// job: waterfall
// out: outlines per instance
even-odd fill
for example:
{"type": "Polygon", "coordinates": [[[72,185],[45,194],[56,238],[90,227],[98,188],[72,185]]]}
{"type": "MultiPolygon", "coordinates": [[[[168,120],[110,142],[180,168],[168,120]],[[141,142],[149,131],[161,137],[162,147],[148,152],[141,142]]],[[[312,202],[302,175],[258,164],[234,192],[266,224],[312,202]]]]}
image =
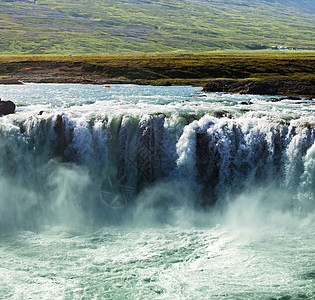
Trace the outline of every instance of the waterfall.
{"type": "Polygon", "coordinates": [[[112,215],[119,215],[146,200],[155,186],[164,189],[163,196],[154,201],[174,202],[179,206],[187,190],[191,191],[190,206],[205,209],[220,205],[246,191],[253,191],[265,186],[276,189],[283,196],[272,201],[280,201],[282,207],[306,212],[314,209],[315,189],[315,129],[313,124],[296,120],[274,121],[267,118],[229,117],[217,117],[209,115],[184,114],[168,115],[161,113],[156,114],[82,117],[69,112],[63,113],[36,115],[22,119],[8,118],[0,123],[0,227],[37,224],[49,220],[74,220],[79,221],[83,218],[96,218],[110,220],[112,215]]]}

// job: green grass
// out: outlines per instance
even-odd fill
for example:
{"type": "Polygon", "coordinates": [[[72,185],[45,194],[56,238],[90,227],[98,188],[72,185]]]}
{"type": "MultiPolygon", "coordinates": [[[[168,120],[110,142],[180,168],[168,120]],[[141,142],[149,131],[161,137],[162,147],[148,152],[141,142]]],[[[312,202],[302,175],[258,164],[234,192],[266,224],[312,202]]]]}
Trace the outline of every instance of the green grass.
{"type": "Polygon", "coordinates": [[[294,78],[315,78],[315,51],[309,52],[247,52],[237,51],[225,52],[221,51],[199,54],[176,55],[172,54],[112,55],[71,55],[0,55],[0,73],[2,78],[32,78],[32,76],[69,77],[79,77],[83,75],[94,79],[117,78],[132,80],[141,83],[157,84],[165,81],[169,81],[174,84],[193,84],[202,85],[210,79],[218,78],[243,79],[294,78]]]}
{"type": "Polygon", "coordinates": [[[314,35],[315,27],[314,10],[304,1],[299,1],[300,5],[304,3],[300,11],[293,5],[296,1],[290,0],[291,5],[282,5],[278,1],[256,0],[249,1],[241,0],[214,0],[210,1],[202,0],[136,0],[132,1],[122,0],[91,1],[85,0],[70,1],[48,0],[38,0],[35,5],[32,1],[7,1],[0,1],[0,53],[7,54],[28,54],[105,53],[170,53],[203,52],[211,50],[226,49],[251,49],[269,47],[276,45],[282,45],[302,49],[315,49],[314,35]]]}

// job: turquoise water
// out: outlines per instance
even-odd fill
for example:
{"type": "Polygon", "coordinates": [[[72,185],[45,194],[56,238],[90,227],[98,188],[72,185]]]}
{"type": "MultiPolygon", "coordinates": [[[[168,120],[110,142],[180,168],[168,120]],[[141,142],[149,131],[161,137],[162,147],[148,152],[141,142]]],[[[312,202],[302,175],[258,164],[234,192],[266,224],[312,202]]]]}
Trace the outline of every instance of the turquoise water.
{"type": "Polygon", "coordinates": [[[196,87],[159,87],[124,85],[103,86],[52,84],[26,84],[22,86],[0,86],[0,98],[17,102],[17,114],[0,117],[0,299],[315,299],[315,117],[315,104],[309,100],[272,102],[270,96],[239,95],[215,93],[206,94],[196,87]],[[251,101],[252,105],[242,105],[241,101],[251,101]]]}
{"type": "Polygon", "coordinates": [[[297,228],[289,228],[281,226],[277,228],[233,228],[222,226],[211,228],[176,228],[172,227],[156,228],[119,228],[107,227],[87,233],[78,229],[60,226],[43,229],[39,233],[24,231],[1,236],[1,275],[0,279],[1,289],[1,298],[28,299],[183,299],[312,299],[314,295],[314,234],[306,223],[297,228]]]}

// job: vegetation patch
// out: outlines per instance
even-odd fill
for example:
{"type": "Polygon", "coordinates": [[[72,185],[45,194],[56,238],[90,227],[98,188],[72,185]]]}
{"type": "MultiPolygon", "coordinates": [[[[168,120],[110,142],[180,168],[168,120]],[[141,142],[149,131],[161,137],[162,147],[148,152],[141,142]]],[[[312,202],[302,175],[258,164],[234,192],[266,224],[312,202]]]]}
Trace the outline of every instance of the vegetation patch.
{"type": "Polygon", "coordinates": [[[277,52],[277,55],[273,52],[236,52],[231,53],[223,52],[212,52],[214,53],[175,55],[158,55],[154,54],[138,55],[37,55],[16,55],[10,56],[4,55],[0,56],[0,73],[3,80],[13,79],[28,82],[65,82],[104,83],[108,82],[119,83],[162,84],[168,83],[179,85],[183,84],[198,85],[203,85],[210,80],[217,79],[257,80],[268,79],[291,78],[310,79],[315,78],[315,52],[277,52]]]}

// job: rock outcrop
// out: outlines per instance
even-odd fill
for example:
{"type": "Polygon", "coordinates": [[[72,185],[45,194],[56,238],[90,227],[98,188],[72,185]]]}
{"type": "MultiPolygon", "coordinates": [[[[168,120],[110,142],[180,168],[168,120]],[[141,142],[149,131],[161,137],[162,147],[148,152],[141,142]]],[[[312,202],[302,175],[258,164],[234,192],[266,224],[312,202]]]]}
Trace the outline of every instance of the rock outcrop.
{"type": "Polygon", "coordinates": [[[245,94],[277,95],[295,95],[308,96],[315,97],[315,79],[286,79],[283,78],[279,79],[257,80],[258,81],[250,80],[215,80],[208,82],[202,91],[209,92],[229,92],[245,94]]]}
{"type": "Polygon", "coordinates": [[[15,111],[16,106],[15,105],[12,101],[1,101],[1,98],[0,100],[0,116],[11,114],[13,114],[15,111]]]}

